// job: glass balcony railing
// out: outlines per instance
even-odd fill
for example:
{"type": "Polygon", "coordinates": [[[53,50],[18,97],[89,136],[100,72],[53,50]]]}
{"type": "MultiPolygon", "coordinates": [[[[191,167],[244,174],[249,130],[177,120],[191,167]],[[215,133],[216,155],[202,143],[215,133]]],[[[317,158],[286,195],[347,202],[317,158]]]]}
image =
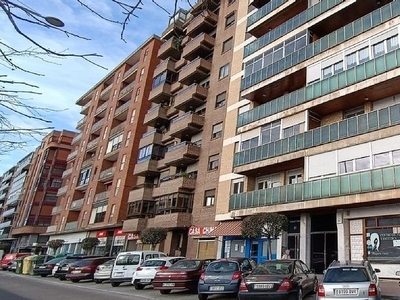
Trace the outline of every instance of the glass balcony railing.
{"type": "MultiPolygon", "coordinates": [[[[393,18],[400,15],[400,0],[396,0],[374,11],[339,29],[304,47],[265,67],[260,69],[248,76],[242,79],[241,86],[241,90],[246,89],[289,68],[321,53],[356,36],[393,18]]],[[[245,57],[253,53],[262,48],[272,41],[264,42],[259,42],[264,38],[262,37],[255,42],[245,47],[245,57]],[[251,46],[258,41],[257,47],[251,46]]],[[[286,23],[268,33],[266,36],[277,30],[288,22],[286,23]]],[[[330,5],[341,1],[333,0],[329,1],[330,5]]],[[[293,28],[279,36],[279,37],[294,29],[293,28]]],[[[321,4],[327,1],[321,1],[320,4],[321,4]]],[[[318,4],[311,7],[315,8],[318,4]]]]}
{"type": "Polygon", "coordinates": [[[304,103],[333,92],[342,89],[396,68],[400,67],[400,48],[375,59],[370,60],[353,68],[344,71],[293,92],[285,95],[261,105],[251,110],[238,115],[237,126],[238,127],[245,125],[304,103]]]}
{"type": "Polygon", "coordinates": [[[230,196],[229,211],[235,210],[281,204],[322,199],[344,196],[387,190],[396,188],[400,188],[400,165],[348,174],[295,184],[248,192],[247,193],[235,194],[230,196]]]}
{"type": "Polygon", "coordinates": [[[400,103],[392,106],[377,110],[350,118],[334,123],[311,130],[289,137],[236,153],[235,152],[233,165],[236,167],[290,153],[329,143],[340,140],[392,126],[400,124],[400,103]]]}
{"type": "Polygon", "coordinates": [[[244,51],[244,57],[248,56],[262,48],[281,37],[294,30],[331,9],[337,5],[343,2],[343,0],[321,0],[321,1],[307,9],[302,12],[279,26],[273,29],[250,44],[245,46],[244,51]]]}
{"type": "Polygon", "coordinates": [[[254,13],[248,17],[247,22],[247,27],[251,26],[252,25],[262,18],[270,13],[281,5],[288,1],[289,0],[272,0],[266,4],[254,13]]]}

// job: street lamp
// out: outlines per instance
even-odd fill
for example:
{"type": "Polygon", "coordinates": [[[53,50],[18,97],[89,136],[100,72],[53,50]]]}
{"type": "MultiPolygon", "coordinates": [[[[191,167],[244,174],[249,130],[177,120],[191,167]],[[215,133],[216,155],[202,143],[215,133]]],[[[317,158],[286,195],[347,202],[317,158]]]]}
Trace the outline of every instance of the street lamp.
{"type": "Polygon", "coordinates": [[[52,25],[56,27],[64,27],[65,24],[59,19],[54,17],[48,16],[44,17],[43,17],[46,21],[47,22],[52,25]]]}

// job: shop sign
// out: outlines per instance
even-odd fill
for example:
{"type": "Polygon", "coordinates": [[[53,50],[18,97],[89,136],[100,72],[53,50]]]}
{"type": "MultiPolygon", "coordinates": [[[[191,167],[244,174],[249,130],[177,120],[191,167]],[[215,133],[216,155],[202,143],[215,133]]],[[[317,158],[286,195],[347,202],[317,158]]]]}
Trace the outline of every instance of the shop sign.
{"type": "Polygon", "coordinates": [[[129,240],[139,240],[140,238],[140,234],[138,233],[128,233],[127,238],[129,240]]]}
{"type": "Polygon", "coordinates": [[[198,236],[207,235],[211,233],[216,227],[214,226],[203,226],[205,227],[199,226],[201,227],[196,226],[192,226],[189,228],[189,232],[188,234],[189,236],[193,236],[197,235],[198,236]]]}
{"type": "Polygon", "coordinates": [[[100,243],[96,246],[99,247],[105,247],[107,242],[107,237],[100,237],[102,238],[98,238],[99,242],[100,243]]]}
{"type": "Polygon", "coordinates": [[[107,235],[107,230],[100,230],[102,231],[97,231],[96,236],[98,238],[103,238],[105,237],[106,239],[107,235]]]}
{"type": "Polygon", "coordinates": [[[124,246],[125,242],[125,235],[121,236],[115,236],[113,246],[124,246]]]}
{"type": "Polygon", "coordinates": [[[122,228],[118,228],[120,229],[115,229],[114,232],[114,236],[125,236],[125,234],[122,230],[122,228]]]}

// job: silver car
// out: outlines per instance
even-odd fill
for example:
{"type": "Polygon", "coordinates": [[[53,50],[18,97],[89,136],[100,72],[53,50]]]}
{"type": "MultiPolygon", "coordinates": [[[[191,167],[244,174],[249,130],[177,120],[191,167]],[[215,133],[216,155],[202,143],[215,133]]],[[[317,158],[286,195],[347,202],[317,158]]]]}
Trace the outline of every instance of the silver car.
{"type": "Polygon", "coordinates": [[[102,283],[102,282],[110,279],[111,274],[113,266],[115,259],[111,259],[106,262],[98,266],[97,266],[96,270],[94,274],[94,282],[98,284],[102,283]]]}
{"type": "Polygon", "coordinates": [[[374,269],[368,261],[350,262],[346,262],[342,263],[335,260],[324,272],[324,277],[319,285],[316,300],[335,299],[353,299],[376,300],[381,300],[381,290],[379,286],[379,279],[376,273],[380,273],[380,269],[374,269]]]}

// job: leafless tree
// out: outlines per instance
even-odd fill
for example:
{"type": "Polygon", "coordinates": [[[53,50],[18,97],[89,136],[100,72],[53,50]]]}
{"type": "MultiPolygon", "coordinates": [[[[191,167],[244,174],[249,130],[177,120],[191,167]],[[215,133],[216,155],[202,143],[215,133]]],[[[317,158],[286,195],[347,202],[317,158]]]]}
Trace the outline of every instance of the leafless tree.
{"type": "MultiPolygon", "coordinates": [[[[0,13],[5,15],[15,33],[30,42],[31,47],[27,49],[19,49],[6,41],[0,37],[0,65],[11,70],[18,70],[38,76],[45,76],[39,72],[29,69],[18,63],[13,59],[24,56],[37,60],[41,63],[58,63],[54,59],[78,58],[102,68],[98,60],[102,55],[98,53],[71,53],[66,50],[62,51],[54,50],[34,39],[23,29],[25,25],[38,27],[61,33],[70,38],[90,40],[90,37],[66,30],[62,21],[54,17],[45,16],[26,5],[26,0],[0,0],[0,13]]],[[[14,80],[6,75],[0,73],[0,154],[6,154],[15,149],[26,147],[26,139],[33,138],[47,134],[52,128],[51,121],[44,117],[45,113],[57,111],[50,108],[29,105],[30,96],[40,94],[39,87],[28,82],[14,80]],[[13,114],[24,119],[31,120],[35,125],[24,127],[17,126],[11,121],[13,114]],[[44,126],[36,126],[37,124],[44,124],[44,126]]],[[[173,0],[173,11],[168,11],[161,0],[109,0],[108,5],[113,7],[114,12],[116,8],[120,12],[115,19],[101,13],[86,0],[73,0],[83,9],[88,11],[105,22],[115,23],[121,27],[120,36],[121,40],[125,41],[124,34],[132,18],[138,18],[138,12],[150,4],[155,5],[171,17],[177,13],[179,2],[187,4],[191,7],[196,4],[197,0],[173,0]]],[[[198,0],[202,2],[207,3],[207,1],[198,0]]]]}

